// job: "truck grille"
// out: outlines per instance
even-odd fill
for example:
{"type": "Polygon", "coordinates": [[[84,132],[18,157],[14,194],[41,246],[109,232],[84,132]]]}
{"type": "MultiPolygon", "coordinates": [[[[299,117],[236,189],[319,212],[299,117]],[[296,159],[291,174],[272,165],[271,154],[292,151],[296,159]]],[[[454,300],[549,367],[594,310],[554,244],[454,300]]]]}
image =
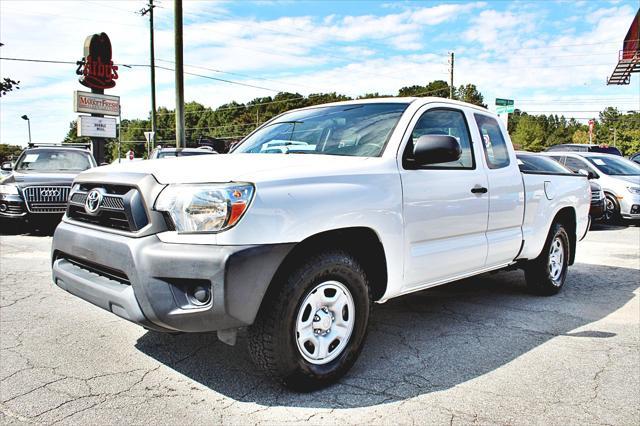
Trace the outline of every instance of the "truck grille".
{"type": "Polygon", "coordinates": [[[130,232],[135,232],[146,226],[149,222],[142,199],[137,189],[130,187],[100,184],[91,185],[83,184],[71,194],[67,210],[67,216],[73,220],[101,227],[130,232]],[[85,207],[89,193],[92,189],[97,189],[103,197],[96,212],[90,213],[85,207]]]}
{"type": "Polygon", "coordinates": [[[68,186],[32,186],[23,189],[24,200],[28,211],[32,213],[64,213],[66,208],[67,201],[69,197],[70,187],[68,186]]]}

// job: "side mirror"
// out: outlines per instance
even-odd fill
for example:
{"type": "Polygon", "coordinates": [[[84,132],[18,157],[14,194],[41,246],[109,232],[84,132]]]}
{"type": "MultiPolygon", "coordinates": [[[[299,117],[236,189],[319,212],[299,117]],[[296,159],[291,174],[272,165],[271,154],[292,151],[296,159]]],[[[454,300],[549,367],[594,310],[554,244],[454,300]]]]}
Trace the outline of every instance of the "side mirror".
{"type": "Polygon", "coordinates": [[[13,168],[12,163],[9,161],[2,163],[2,165],[0,167],[1,170],[6,171],[11,171],[13,168]]]}
{"type": "Polygon", "coordinates": [[[459,160],[462,153],[461,147],[458,141],[455,137],[444,135],[422,135],[417,141],[414,146],[413,153],[416,162],[420,165],[426,165],[450,162],[459,160]]]}
{"type": "Polygon", "coordinates": [[[586,170],[587,169],[579,169],[578,172],[580,174],[586,176],[589,180],[594,179],[595,179],[598,177],[594,172],[586,170]]]}

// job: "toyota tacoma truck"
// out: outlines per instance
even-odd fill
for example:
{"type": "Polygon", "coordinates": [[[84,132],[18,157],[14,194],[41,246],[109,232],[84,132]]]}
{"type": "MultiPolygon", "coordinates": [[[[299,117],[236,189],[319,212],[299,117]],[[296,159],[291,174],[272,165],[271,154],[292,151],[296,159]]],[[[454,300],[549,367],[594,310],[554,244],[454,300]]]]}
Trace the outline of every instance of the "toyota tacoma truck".
{"type": "Polygon", "coordinates": [[[52,250],[53,281],[64,290],[143,327],[162,332],[217,332],[220,340],[233,345],[238,328],[248,327],[248,346],[254,362],[287,387],[305,390],[325,386],[348,372],[362,349],[373,304],[489,271],[518,267],[524,269],[527,286],[537,294],[550,295],[560,292],[575,256],[577,242],[585,236],[589,225],[590,188],[586,176],[567,173],[521,173],[508,134],[498,118],[484,108],[439,98],[384,98],[321,105],[283,113],[257,128],[228,155],[212,155],[101,167],[81,173],[74,181],[65,218],[55,231],[52,250]]]}

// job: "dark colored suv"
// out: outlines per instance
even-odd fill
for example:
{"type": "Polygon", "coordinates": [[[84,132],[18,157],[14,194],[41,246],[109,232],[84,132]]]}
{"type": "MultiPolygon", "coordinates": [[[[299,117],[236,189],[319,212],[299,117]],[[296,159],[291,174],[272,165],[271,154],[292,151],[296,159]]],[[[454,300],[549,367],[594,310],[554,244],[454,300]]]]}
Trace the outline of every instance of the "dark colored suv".
{"type": "Polygon", "coordinates": [[[611,154],[615,155],[622,156],[622,154],[616,147],[612,147],[607,145],[585,144],[558,144],[550,147],[545,150],[547,152],[563,151],[580,152],[593,152],[611,154]]]}
{"type": "Polygon", "coordinates": [[[1,220],[14,219],[33,221],[40,219],[58,219],[65,211],[73,179],[81,172],[97,165],[87,145],[80,144],[50,145],[41,145],[31,144],[19,156],[14,167],[10,162],[2,163],[2,170],[13,172],[0,183],[0,216],[1,220]]]}

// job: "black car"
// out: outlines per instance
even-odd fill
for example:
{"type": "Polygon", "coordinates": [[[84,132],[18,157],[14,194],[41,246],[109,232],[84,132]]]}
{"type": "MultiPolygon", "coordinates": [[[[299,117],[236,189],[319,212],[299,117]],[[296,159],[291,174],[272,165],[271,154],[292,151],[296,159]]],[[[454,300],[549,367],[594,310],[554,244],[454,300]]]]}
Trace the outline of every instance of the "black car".
{"type": "Polygon", "coordinates": [[[49,219],[59,219],[66,209],[67,201],[73,180],[79,173],[97,165],[94,158],[86,145],[75,144],[57,145],[38,145],[32,144],[21,153],[14,166],[9,162],[3,163],[1,169],[13,172],[0,182],[0,220],[25,220],[31,222],[49,219]]]}
{"type": "Polygon", "coordinates": [[[550,147],[545,150],[547,152],[563,151],[578,152],[593,152],[610,154],[615,155],[622,156],[622,154],[616,147],[612,147],[607,145],[587,144],[558,144],[550,147]]]}
{"type": "MultiPolygon", "coordinates": [[[[517,152],[516,154],[519,167],[521,171],[526,172],[558,173],[565,174],[574,174],[571,170],[549,157],[527,152],[517,152]]],[[[597,183],[590,180],[591,196],[590,214],[592,222],[603,219],[605,211],[605,196],[601,186],[597,183]]]]}

